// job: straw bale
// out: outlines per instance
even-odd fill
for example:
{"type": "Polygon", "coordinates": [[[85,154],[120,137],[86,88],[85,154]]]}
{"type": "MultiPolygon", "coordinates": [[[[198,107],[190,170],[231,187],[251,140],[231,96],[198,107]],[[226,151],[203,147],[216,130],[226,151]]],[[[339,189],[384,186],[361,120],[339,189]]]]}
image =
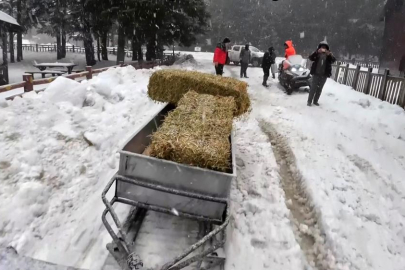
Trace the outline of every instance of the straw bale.
{"type": "Polygon", "coordinates": [[[165,69],[156,72],[151,76],[148,87],[148,94],[151,99],[158,101],[171,103],[176,105],[183,96],[186,93],[191,90],[201,94],[208,94],[216,96],[229,96],[234,97],[237,106],[233,116],[240,116],[249,110],[250,106],[250,100],[247,91],[247,83],[231,78],[224,77],[192,71],[165,69]]]}
{"type": "Polygon", "coordinates": [[[233,114],[236,105],[233,97],[221,97],[203,94],[199,94],[193,91],[189,91],[178,103],[177,108],[170,112],[160,127],[152,136],[152,141],[150,147],[150,155],[155,157],[189,165],[221,171],[227,171],[230,167],[231,147],[229,139],[232,129],[233,114]]]}

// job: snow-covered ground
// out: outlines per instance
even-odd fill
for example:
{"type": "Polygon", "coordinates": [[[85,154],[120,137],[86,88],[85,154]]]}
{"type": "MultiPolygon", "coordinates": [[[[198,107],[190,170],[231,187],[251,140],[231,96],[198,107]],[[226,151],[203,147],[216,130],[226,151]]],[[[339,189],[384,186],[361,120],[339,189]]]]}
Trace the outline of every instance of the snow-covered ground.
{"type": "MultiPolygon", "coordinates": [[[[314,210],[318,228],[325,237],[324,249],[330,249],[334,259],[328,258],[327,262],[331,264],[326,269],[405,269],[405,186],[404,182],[405,168],[405,111],[399,107],[359,93],[347,87],[328,80],[320,101],[322,107],[306,107],[307,93],[297,93],[291,96],[285,96],[277,82],[273,82],[269,90],[260,86],[261,71],[257,69],[249,69],[250,96],[253,101],[252,115],[263,125],[274,129],[284,137],[293,155],[290,161],[298,182],[314,210]]],[[[231,66],[230,70],[237,69],[231,66]]]]}
{"type": "Polygon", "coordinates": [[[13,101],[1,101],[0,126],[0,177],[2,185],[0,192],[0,229],[1,233],[0,246],[13,245],[21,254],[60,264],[88,268],[103,265],[107,253],[104,246],[109,239],[101,223],[101,214],[103,207],[101,200],[101,192],[117,168],[117,150],[131,132],[162,108],[162,104],[156,104],[147,97],[146,92],[147,83],[152,70],[136,70],[131,67],[112,69],[87,82],[80,83],[61,77],[51,84],[47,90],[39,95],[30,93],[13,101]]]}
{"type": "MultiPolygon", "coordinates": [[[[227,270],[266,269],[384,269],[405,270],[405,183],[405,113],[402,109],[328,80],[320,101],[322,107],[306,107],[307,93],[284,94],[276,79],[270,82],[271,88],[261,86],[262,72],[260,68],[248,68],[249,93],[253,103],[251,112],[235,122],[235,137],[238,175],[231,192],[231,206],[232,218],[227,237],[227,270]]],[[[134,70],[130,67],[108,70],[90,81],[79,84],[61,79],[40,95],[29,93],[25,97],[6,102],[0,100],[0,179],[2,186],[0,193],[0,247],[11,245],[22,254],[51,262],[88,269],[100,269],[107,256],[105,245],[111,239],[101,224],[101,191],[117,167],[117,150],[133,131],[164,105],[150,101],[145,93],[151,70],[134,70]]],[[[214,74],[211,53],[193,53],[198,65],[183,64],[177,68],[193,69],[214,74]]],[[[224,75],[238,77],[240,67],[226,66],[224,75]]]]}

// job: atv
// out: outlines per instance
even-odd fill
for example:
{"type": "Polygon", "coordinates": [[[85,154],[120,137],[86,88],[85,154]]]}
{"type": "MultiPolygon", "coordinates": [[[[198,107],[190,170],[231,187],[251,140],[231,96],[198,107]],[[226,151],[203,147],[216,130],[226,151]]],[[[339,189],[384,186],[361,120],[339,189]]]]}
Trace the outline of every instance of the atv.
{"type": "Polygon", "coordinates": [[[282,62],[279,66],[279,80],[280,84],[284,87],[288,95],[292,94],[293,91],[297,90],[302,87],[310,88],[310,83],[311,77],[310,72],[305,66],[305,61],[301,55],[293,55],[287,59],[282,62]]]}

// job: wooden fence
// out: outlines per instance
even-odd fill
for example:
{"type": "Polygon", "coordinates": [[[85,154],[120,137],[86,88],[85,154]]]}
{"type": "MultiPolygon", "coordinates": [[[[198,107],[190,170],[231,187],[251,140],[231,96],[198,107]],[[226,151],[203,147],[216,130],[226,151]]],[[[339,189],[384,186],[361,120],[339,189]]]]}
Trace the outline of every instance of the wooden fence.
{"type": "Polygon", "coordinates": [[[368,68],[370,67],[379,70],[380,68],[380,63],[378,62],[363,61],[359,61],[355,60],[356,61],[343,60],[345,61],[340,61],[340,63],[345,65],[348,64],[352,64],[352,65],[364,67],[368,68]]]}
{"type": "MultiPolygon", "coordinates": [[[[79,73],[64,75],[64,77],[74,80],[80,78],[92,79],[93,75],[107,70],[110,68],[122,67],[128,65],[132,65],[136,69],[150,69],[160,65],[170,65],[174,63],[169,59],[167,58],[163,60],[148,61],[138,62],[134,62],[127,64],[122,64],[115,66],[108,67],[99,69],[94,69],[93,70],[91,66],[87,66],[85,71],[79,73]]],[[[32,74],[23,74],[23,81],[21,82],[0,86],[0,93],[6,92],[12,90],[19,88],[24,88],[24,93],[11,96],[6,98],[7,100],[11,100],[18,96],[22,96],[23,94],[34,90],[34,85],[48,84],[55,80],[57,77],[46,78],[34,80],[32,74]]],[[[43,91],[44,89],[36,90],[36,92],[43,91]]]]}
{"type": "Polygon", "coordinates": [[[337,82],[351,87],[356,91],[379,98],[379,99],[399,106],[405,109],[405,78],[396,77],[390,75],[389,69],[385,69],[384,73],[382,74],[373,73],[373,67],[369,67],[367,71],[361,70],[361,66],[359,65],[355,68],[350,68],[349,64],[344,65],[338,64],[332,66],[332,78],[337,82]]]}
{"type": "MultiPolygon", "coordinates": [[[[50,45],[30,44],[22,44],[22,49],[26,51],[39,52],[56,52],[58,46],[54,45],[50,45]]],[[[85,49],[84,47],[72,45],[73,46],[66,46],[66,50],[67,52],[80,53],[85,53],[85,49]]],[[[108,47],[110,48],[107,48],[108,53],[112,55],[116,55],[117,53],[117,48],[113,47],[108,47]]],[[[125,50],[125,53],[127,57],[132,57],[133,53],[129,50],[125,50]]],[[[97,52],[97,47],[94,47],[95,52],[97,52]]]]}

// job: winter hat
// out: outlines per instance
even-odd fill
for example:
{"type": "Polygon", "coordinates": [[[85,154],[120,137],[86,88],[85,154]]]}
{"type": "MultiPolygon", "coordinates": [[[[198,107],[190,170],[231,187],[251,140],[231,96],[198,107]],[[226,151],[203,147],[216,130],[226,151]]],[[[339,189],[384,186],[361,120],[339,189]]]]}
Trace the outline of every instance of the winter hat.
{"type": "Polygon", "coordinates": [[[268,48],[268,50],[269,52],[274,51],[274,47],[272,46],[268,48]]]}
{"type": "Polygon", "coordinates": [[[226,37],[223,41],[223,43],[230,43],[231,42],[229,38],[226,37]]]}
{"type": "Polygon", "coordinates": [[[327,41],[321,41],[318,46],[318,50],[319,49],[323,46],[325,46],[328,51],[329,49],[329,43],[328,45],[327,41]]]}

